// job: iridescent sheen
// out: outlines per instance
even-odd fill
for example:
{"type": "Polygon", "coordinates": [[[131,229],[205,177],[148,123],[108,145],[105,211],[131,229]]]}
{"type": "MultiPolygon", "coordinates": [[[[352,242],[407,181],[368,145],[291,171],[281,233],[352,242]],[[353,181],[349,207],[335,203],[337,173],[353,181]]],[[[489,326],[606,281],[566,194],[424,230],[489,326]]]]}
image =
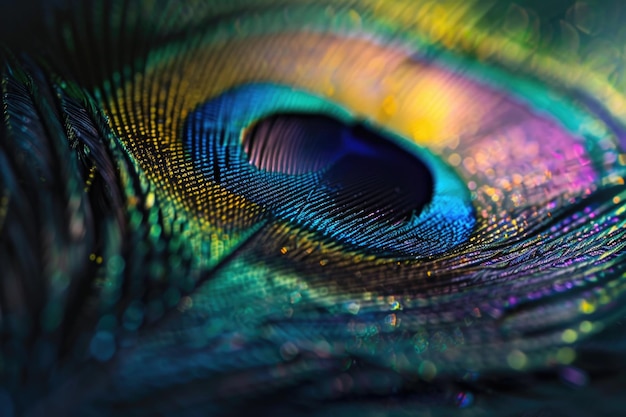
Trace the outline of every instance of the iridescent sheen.
{"type": "Polygon", "coordinates": [[[206,179],[265,208],[269,216],[321,234],[321,238],[352,245],[367,254],[422,258],[448,251],[467,240],[475,224],[469,193],[454,172],[427,150],[412,146],[404,139],[390,134],[379,136],[375,133],[376,128],[348,127],[354,120],[354,116],[326,99],[281,86],[265,85],[251,85],[231,91],[210,101],[191,114],[187,121],[183,141],[194,159],[196,170],[205,173],[206,179]],[[310,165],[304,157],[318,150],[325,152],[323,161],[327,165],[293,175],[286,167],[282,173],[277,169],[258,167],[248,161],[251,156],[242,142],[242,135],[258,121],[274,113],[291,113],[337,117],[337,124],[346,126],[342,131],[319,118],[309,123],[307,135],[295,128],[306,124],[304,120],[294,120],[287,131],[279,131],[276,139],[258,146],[273,147],[269,158],[279,158],[281,149],[277,143],[289,141],[307,149],[299,159],[293,148],[287,148],[285,159],[296,166],[310,165]],[[428,200],[421,198],[418,191],[427,187],[428,200]],[[423,182],[435,182],[424,186],[423,182]]]}
{"type": "Polygon", "coordinates": [[[626,105],[622,24],[626,10],[618,1],[556,2],[457,0],[305,0],[179,1],[62,0],[36,3],[28,15],[1,4],[0,119],[0,414],[5,415],[260,415],[515,415],[544,412],[569,415],[620,414],[626,406],[616,388],[626,385],[623,321],[626,296],[626,105]]]}

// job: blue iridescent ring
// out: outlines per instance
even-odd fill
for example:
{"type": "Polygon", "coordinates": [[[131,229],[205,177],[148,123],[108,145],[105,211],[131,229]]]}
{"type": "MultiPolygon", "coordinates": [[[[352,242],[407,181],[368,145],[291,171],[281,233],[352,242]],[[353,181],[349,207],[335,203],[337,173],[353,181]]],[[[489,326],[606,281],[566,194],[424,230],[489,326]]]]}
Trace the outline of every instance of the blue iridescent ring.
{"type": "Polygon", "coordinates": [[[228,91],[202,105],[189,115],[184,126],[184,144],[196,167],[207,179],[263,207],[275,218],[318,233],[323,236],[379,256],[423,257],[443,253],[468,240],[476,222],[469,192],[454,170],[429,151],[394,133],[377,127],[366,121],[359,122],[349,111],[321,97],[280,85],[266,84],[250,84],[228,91]]]}

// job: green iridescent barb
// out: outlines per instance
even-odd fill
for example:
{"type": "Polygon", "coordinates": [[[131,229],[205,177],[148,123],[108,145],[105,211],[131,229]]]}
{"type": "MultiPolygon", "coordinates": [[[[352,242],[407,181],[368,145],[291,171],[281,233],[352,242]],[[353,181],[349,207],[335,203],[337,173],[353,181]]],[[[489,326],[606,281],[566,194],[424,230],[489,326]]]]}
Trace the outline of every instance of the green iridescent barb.
{"type": "Polygon", "coordinates": [[[619,415],[626,405],[616,392],[625,382],[622,322],[626,287],[625,82],[622,72],[625,7],[619,1],[440,1],[308,0],[174,1],[11,1],[0,4],[0,103],[0,416],[216,415],[466,415],[619,415]]]}

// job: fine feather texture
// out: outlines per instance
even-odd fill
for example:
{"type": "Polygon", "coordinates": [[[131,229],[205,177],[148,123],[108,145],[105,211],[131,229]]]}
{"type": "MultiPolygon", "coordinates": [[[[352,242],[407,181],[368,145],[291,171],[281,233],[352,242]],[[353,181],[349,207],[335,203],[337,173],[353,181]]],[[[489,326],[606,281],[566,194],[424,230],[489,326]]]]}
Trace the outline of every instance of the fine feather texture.
{"type": "Polygon", "coordinates": [[[624,154],[625,92],[616,50],[622,34],[616,32],[625,10],[616,2],[538,2],[317,0],[175,1],[3,2],[0,150],[0,416],[261,415],[615,415],[625,408],[618,389],[626,383],[622,317],[626,290],[624,154]]]}

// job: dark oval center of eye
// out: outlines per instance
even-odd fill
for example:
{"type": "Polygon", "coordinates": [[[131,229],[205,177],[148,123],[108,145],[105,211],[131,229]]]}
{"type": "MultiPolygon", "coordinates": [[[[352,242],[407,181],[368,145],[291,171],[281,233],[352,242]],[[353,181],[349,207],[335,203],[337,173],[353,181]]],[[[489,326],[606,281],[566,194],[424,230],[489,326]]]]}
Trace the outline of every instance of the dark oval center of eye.
{"type": "Polygon", "coordinates": [[[289,113],[273,115],[260,120],[246,130],[243,137],[243,146],[250,164],[263,172],[305,177],[315,175],[318,180],[311,182],[311,189],[303,201],[297,201],[298,209],[308,205],[316,205],[306,210],[309,214],[347,220],[351,218],[383,220],[394,222],[405,220],[412,215],[417,214],[431,201],[434,189],[433,177],[428,167],[417,157],[362,123],[348,124],[325,115],[289,113]]]}

